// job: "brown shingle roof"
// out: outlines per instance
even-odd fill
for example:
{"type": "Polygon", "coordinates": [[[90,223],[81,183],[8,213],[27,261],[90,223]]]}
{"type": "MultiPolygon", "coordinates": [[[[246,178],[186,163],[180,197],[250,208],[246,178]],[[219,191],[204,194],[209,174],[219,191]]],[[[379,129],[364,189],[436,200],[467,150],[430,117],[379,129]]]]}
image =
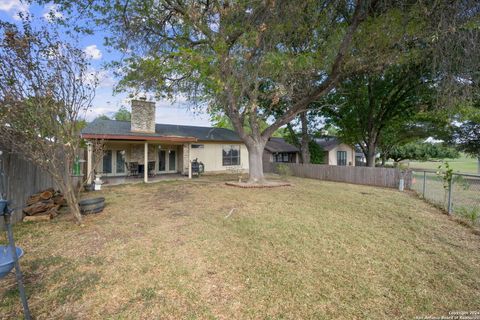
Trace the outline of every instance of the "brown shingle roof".
{"type": "Polygon", "coordinates": [[[297,147],[286,142],[283,138],[271,137],[267,142],[265,148],[268,151],[273,153],[280,152],[299,152],[299,150],[297,147]]]}
{"type": "Polygon", "coordinates": [[[342,143],[339,139],[335,137],[327,136],[328,137],[316,138],[314,139],[317,144],[325,151],[329,151],[333,149],[342,143]]]}

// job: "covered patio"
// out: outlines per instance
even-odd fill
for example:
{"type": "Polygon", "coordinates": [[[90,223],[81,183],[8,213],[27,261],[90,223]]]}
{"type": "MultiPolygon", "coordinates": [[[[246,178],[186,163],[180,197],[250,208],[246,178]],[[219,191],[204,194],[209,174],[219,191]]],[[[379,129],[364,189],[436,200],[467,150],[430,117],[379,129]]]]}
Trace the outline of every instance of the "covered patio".
{"type": "Polygon", "coordinates": [[[191,171],[190,167],[191,157],[191,142],[197,141],[194,137],[154,137],[138,136],[108,137],[104,135],[84,134],[83,137],[90,140],[103,141],[103,155],[102,159],[96,159],[93,150],[93,145],[90,141],[87,146],[87,172],[88,176],[87,183],[92,183],[96,175],[101,175],[103,181],[110,184],[132,183],[142,181],[146,183],[167,178],[186,176],[191,177],[191,171]]]}
{"type": "Polygon", "coordinates": [[[84,171],[90,185],[99,174],[102,181],[113,183],[127,183],[141,181],[146,183],[166,175],[172,175],[192,177],[192,169],[196,172],[201,170],[211,173],[223,173],[233,169],[244,171],[248,171],[248,150],[240,138],[234,131],[223,128],[193,126],[170,124],[160,124],[155,122],[155,105],[154,101],[138,100],[132,100],[131,121],[125,121],[105,119],[96,119],[88,124],[81,132],[81,137],[87,141],[86,165],[84,171]],[[195,160],[202,164],[192,168],[192,162],[195,160]]]}

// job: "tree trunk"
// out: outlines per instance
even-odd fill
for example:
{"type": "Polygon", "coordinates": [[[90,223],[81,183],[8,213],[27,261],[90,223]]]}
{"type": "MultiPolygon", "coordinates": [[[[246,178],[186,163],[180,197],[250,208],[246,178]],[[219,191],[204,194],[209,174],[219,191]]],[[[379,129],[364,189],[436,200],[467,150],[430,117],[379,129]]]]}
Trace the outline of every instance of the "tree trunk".
{"type": "Polygon", "coordinates": [[[73,179],[68,175],[66,179],[63,183],[59,184],[62,192],[69,208],[71,213],[72,213],[77,221],[78,225],[82,223],[82,217],[78,203],[78,195],[73,185],[73,179]]]}
{"type": "Polygon", "coordinates": [[[366,166],[369,167],[375,167],[375,162],[376,148],[375,144],[371,143],[370,142],[367,146],[366,162],[366,166]]]}
{"type": "Polygon", "coordinates": [[[77,198],[74,191],[72,187],[68,188],[64,193],[64,195],[68,205],[70,211],[74,216],[78,223],[79,224],[83,223],[82,222],[82,218],[79,207],[77,198]]]}
{"type": "Polygon", "coordinates": [[[259,184],[266,182],[265,181],[263,170],[263,153],[266,142],[261,142],[256,141],[247,143],[246,144],[249,154],[249,178],[248,183],[252,183],[259,184]]]}
{"type": "Polygon", "coordinates": [[[309,144],[310,138],[308,134],[308,127],[307,112],[303,112],[300,114],[301,126],[302,133],[301,142],[301,151],[302,163],[307,163],[307,164],[311,162],[309,148],[309,144]]]}

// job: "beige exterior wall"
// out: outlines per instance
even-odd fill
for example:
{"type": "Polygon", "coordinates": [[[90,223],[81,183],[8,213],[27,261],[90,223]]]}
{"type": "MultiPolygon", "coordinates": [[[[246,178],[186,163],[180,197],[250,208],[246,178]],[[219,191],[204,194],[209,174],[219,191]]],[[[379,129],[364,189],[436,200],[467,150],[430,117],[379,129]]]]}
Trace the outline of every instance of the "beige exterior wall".
{"type": "Polygon", "coordinates": [[[200,142],[196,143],[191,144],[203,145],[203,148],[192,148],[191,151],[192,152],[191,157],[192,160],[196,158],[205,165],[205,172],[223,172],[227,171],[231,169],[241,169],[247,171],[249,167],[248,160],[248,150],[244,144],[234,143],[225,143],[200,142]],[[240,145],[240,166],[223,166],[223,145],[240,145]]]}
{"type": "MultiPolygon", "coordinates": [[[[234,168],[248,171],[248,151],[244,144],[232,143],[197,142],[192,144],[203,145],[203,148],[192,148],[192,153],[190,159],[197,159],[205,164],[205,172],[224,172],[234,168]],[[223,166],[223,145],[240,145],[240,166],[223,166]]],[[[174,145],[149,142],[148,151],[148,161],[155,161],[155,171],[157,174],[179,172],[184,174],[188,174],[188,143],[174,145]],[[168,163],[169,151],[174,151],[176,154],[176,166],[174,170],[169,170],[169,164],[166,165],[168,170],[161,172],[159,170],[159,149],[166,151],[168,163]]],[[[125,162],[137,162],[144,165],[144,142],[108,141],[103,149],[112,151],[112,173],[104,173],[103,161],[99,161],[95,169],[97,173],[102,171],[104,176],[124,176],[128,174],[125,166],[124,170],[117,168],[117,151],[123,152],[125,158],[125,162]]]]}
{"type": "Polygon", "coordinates": [[[337,151],[346,151],[347,153],[347,166],[350,165],[354,166],[355,164],[355,153],[354,148],[348,145],[344,144],[339,145],[328,152],[328,165],[337,165],[337,151]]]}

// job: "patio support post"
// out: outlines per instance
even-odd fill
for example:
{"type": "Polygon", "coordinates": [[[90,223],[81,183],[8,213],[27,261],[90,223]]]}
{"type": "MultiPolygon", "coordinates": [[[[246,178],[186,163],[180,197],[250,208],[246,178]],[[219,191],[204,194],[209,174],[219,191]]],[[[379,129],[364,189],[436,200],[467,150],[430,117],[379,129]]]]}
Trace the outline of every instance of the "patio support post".
{"type": "Polygon", "coordinates": [[[91,142],[88,142],[87,145],[87,184],[92,184],[93,180],[93,147],[91,142]]]}
{"type": "Polygon", "coordinates": [[[191,154],[191,143],[189,143],[188,146],[188,176],[190,180],[192,177],[192,170],[191,163],[192,165],[191,154]]]}
{"type": "Polygon", "coordinates": [[[144,182],[147,183],[148,181],[148,142],[145,142],[144,145],[144,182]]]}

